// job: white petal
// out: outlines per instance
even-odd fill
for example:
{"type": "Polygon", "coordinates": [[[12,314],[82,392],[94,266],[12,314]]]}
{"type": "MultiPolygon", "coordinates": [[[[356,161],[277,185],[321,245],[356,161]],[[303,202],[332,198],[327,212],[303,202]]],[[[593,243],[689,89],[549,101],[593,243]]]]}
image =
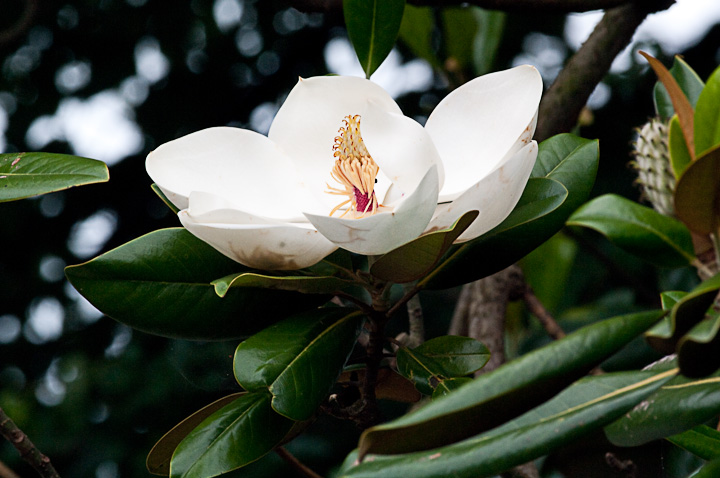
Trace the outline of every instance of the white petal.
{"type": "Polygon", "coordinates": [[[395,189],[405,192],[413,191],[429,169],[433,166],[437,166],[439,178],[438,182],[441,189],[444,179],[444,172],[441,159],[430,137],[423,127],[414,120],[399,113],[389,112],[371,100],[363,113],[360,130],[365,144],[370,154],[380,169],[390,180],[393,184],[395,189]]]}
{"type": "Polygon", "coordinates": [[[442,198],[454,195],[469,188],[476,181],[494,169],[510,150],[514,148],[526,130],[532,129],[534,115],[537,110],[542,92],[542,80],[536,69],[530,66],[520,66],[515,68],[482,76],[467,83],[452,92],[440,102],[428,119],[425,127],[437,148],[445,166],[445,182],[440,194],[442,198]]]}
{"type": "Polygon", "coordinates": [[[302,185],[291,159],[267,138],[255,132],[237,128],[219,127],[199,131],[162,145],[148,155],[146,165],[148,173],[173,203],[180,208],[186,208],[189,195],[194,191],[211,192],[258,215],[280,218],[301,218],[301,211],[310,208],[306,194],[302,192],[302,185]]]}
{"type": "Polygon", "coordinates": [[[243,211],[228,209],[206,209],[209,205],[210,197],[193,195],[190,199],[190,209],[178,212],[181,223],[188,231],[231,259],[249,267],[267,270],[293,270],[311,266],[333,252],[337,247],[326,239],[308,224],[291,224],[273,223],[264,218],[258,217],[243,211]],[[196,200],[202,204],[197,209],[197,216],[193,215],[196,200]]]}
{"type": "Polygon", "coordinates": [[[349,115],[361,115],[369,99],[376,101],[379,107],[389,111],[400,113],[400,109],[387,92],[370,80],[354,77],[328,76],[301,79],[292,90],[275,117],[268,134],[270,139],[292,157],[306,182],[309,190],[321,196],[329,212],[336,203],[337,198],[327,194],[321,194],[327,189],[326,183],[331,182],[330,172],[334,164],[333,149],[334,141],[345,117],[349,115]]]}
{"type": "Polygon", "coordinates": [[[432,167],[425,175],[415,191],[408,195],[392,212],[381,212],[362,219],[347,219],[325,216],[306,214],[311,223],[327,238],[339,246],[353,252],[368,255],[384,254],[409,241],[419,236],[425,228],[435,209],[438,190],[438,175],[436,167],[432,167]]]}
{"type": "Polygon", "coordinates": [[[435,215],[428,226],[427,231],[448,228],[465,213],[472,210],[479,210],[479,216],[455,242],[464,242],[475,238],[490,230],[502,222],[510,213],[517,203],[524,189],[537,157],[538,147],[536,142],[532,141],[509,159],[500,167],[496,169],[467,190],[451,203],[438,205],[435,215]]]}

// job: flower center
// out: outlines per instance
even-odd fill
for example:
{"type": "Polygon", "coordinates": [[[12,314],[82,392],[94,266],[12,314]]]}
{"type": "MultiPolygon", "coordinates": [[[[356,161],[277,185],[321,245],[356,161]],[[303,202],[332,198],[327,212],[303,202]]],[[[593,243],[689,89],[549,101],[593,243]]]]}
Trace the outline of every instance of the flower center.
{"type": "Polygon", "coordinates": [[[339,130],[339,136],[335,137],[333,147],[335,162],[330,174],[335,181],[341,185],[344,189],[333,187],[328,184],[328,193],[348,197],[338,205],[329,213],[330,217],[342,208],[348,206],[340,217],[350,214],[350,218],[360,218],[375,214],[380,206],[374,191],[375,182],[379,169],[365,147],[360,132],[360,115],[348,115],[343,120],[343,125],[339,130]]]}

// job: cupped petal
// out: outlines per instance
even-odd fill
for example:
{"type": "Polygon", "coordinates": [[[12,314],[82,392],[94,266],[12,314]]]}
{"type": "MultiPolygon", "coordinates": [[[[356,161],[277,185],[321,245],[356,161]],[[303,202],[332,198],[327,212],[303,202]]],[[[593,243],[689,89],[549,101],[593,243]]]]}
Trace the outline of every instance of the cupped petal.
{"type": "MultiPolygon", "coordinates": [[[[381,108],[392,112],[401,113],[400,109],[392,98],[383,88],[364,78],[336,76],[301,79],[291,91],[275,117],[268,134],[269,139],[280,147],[293,158],[309,189],[320,196],[330,212],[336,201],[331,195],[322,194],[327,188],[326,183],[331,182],[330,172],[334,163],[333,146],[344,118],[350,115],[360,115],[365,108],[368,100],[372,99],[381,108]]],[[[361,117],[361,129],[363,124],[361,117]]]]}
{"type": "Polygon", "coordinates": [[[433,214],[437,203],[438,187],[438,175],[437,168],[431,167],[426,173],[416,189],[404,198],[392,211],[380,212],[368,217],[360,219],[348,219],[305,213],[308,220],[328,239],[339,246],[352,252],[367,255],[377,255],[386,253],[407,242],[419,236],[425,228],[433,214]]]}
{"type": "Polygon", "coordinates": [[[502,222],[511,212],[520,198],[531,173],[538,153],[538,146],[536,141],[531,141],[502,165],[483,178],[459,196],[452,202],[438,205],[435,215],[425,231],[430,231],[448,228],[459,218],[468,211],[475,210],[479,211],[479,215],[455,242],[464,242],[475,238],[490,230],[502,222]]]}
{"type": "Polygon", "coordinates": [[[302,218],[301,211],[308,209],[312,198],[304,192],[304,186],[291,159],[276,145],[266,137],[250,130],[227,127],[217,127],[198,131],[162,145],[148,155],[146,165],[148,174],[175,205],[183,209],[188,207],[188,198],[193,191],[210,192],[244,208],[255,215],[289,219],[302,218]]]}
{"type": "Polygon", "coordinates": [[[471,187],[476,181],[496,168],[500,162],[518,143],[526,131],[532,133],[534,123],[533,119],[538,107],[543,88],[541,77],[534,67],[526,65],[507,70],[484,75],[465,84],[452,92],[440,102],[428,119],[425,126],[442,158],[445,168],[445,182],[440,194],[442,198],[451,197],[471,187]]]}
{"type": "Polygon", "coordinates": [[[212,194],[200,193],[192,193],[189,199],[189,208],[178,213],[178,217],[185,228],[191,233],[231,259],[249,267],[266,270],[294,270],[308,267],[315,264],[338,248],[321,235],[308,223],[285,223],[254,215],[248,212],[231,208],[228,202],[212,194]]]}
{"type": "Polygon", "coordinates": [[[414,120],[400,113],[390,112],[378,104],[374,100],[370,100],[362,115],[362,120],[360,128],[364,143],[373,159],[383,173],[394,184],[393,188],[402,192],[414,191],[417,186],[431,167],[436,166],[438,173],[438,185],[442,188],[444,177],[444,169],[439,155],[429,135],[421,125],[414,120]]]}

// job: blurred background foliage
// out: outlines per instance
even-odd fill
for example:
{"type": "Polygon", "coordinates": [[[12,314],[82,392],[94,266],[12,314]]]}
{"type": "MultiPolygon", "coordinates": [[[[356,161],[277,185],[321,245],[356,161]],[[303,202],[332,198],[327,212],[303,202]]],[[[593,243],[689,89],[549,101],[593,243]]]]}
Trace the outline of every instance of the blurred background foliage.
{"type": "MultiPolygon", "coordinates": [[[[104,317],[81,298],[64,279],[63,269],[153,230],[179,224],[151,190],[143,159],[156,145],[209,126],[232,125],[267,132],[272,117],[297,78],[330,73],[360,74],[343,26],[342,12],[302,13],[288,1],[218,0],[71,0],[59,2],[3,0],[0,18],[0,152],[39,150],[80,155],[107,161],[112,181],[0,206],[0,405],[51,459],[62,476],[109,478],[147,475],[144,464],[147,453],[160,436],[187,415],[237,387],[230,372],[234,342],[200,343],[166,339],[137,332],[104,317]]],[[[480,73],[529,62],[540,69],[548,86],[577,45],[566,15],[491,14],[457,8],[417,12],[416,22],[403,26],[405,38],[373,78],[391,91],[406,114],[422,122],[448,89],[480,73]],[[441,26],[423,32],[434,58],[418,59],[412,32],[423,18],[441,26]]],[[[522,264],[530,284],[567,331],[606,316],[658,305],[658,290],[687,289],[697,281],[693,271],[660,271],[623,253],[590,232],[566,231],[526,258],[522,264]]],[[[633,130],[653,114],[651,90],[656,79],[641,60],[630,54],[598,87],[581,119],[580,136],[600,139],[601,163],[594,195],[612,192],[639,199],[632,172],[627,166],[633,130]]],[[[351,424],[324,417],[288,448],[321,475],[330,472],[356,443],[358,433],[351,424]]],[[[646,39],[633,47],[649,50],[669,64],[673,53],[681,53],[704,79],[718,63],[719,25],[677,52],[646,39]]],[[[509,312],[508,345],[510,356],[538,345],[541,335],[519,304],[509,312]]],[[[424,294],[428,330],[435,335],[446,332],[457,290],[424,294]]],[[[293,476],[273,454],[243,472],[242,476],[293,476]]],[[[34,475],[8,443],[0,443],[0,459],[23,476],[34,475]]],[[[653,353],[638,343],[612,366],[621,369],[647,361],[653,353]]],[[[669,455],[676,453],[668,443],[656,445],[669,455]]],[[[563,462],[562,452],[549,462],[563,462]]]]}

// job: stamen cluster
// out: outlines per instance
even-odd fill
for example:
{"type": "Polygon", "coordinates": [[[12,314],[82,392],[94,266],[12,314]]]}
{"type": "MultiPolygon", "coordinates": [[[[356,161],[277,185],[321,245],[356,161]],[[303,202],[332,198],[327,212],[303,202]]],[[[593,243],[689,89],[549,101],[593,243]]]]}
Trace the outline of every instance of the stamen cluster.
{"type": "Polygon", "coordinates": [[[360,134],[360,115],[348,115],[343,120],[343,124],[338,131],[339,135],[334,138],[333,155],[336,159],[331,172],[332,178],[340,184],[344,189],[333,187],[328,184],[328,193],[347,197],[347,199],[333,208],[329,215],[331,216],[345,206],[349,205],[339,217],[343,217],[351,212],[351,218],[361,218],[376,213],[380,206],[374,191],[374,187],[379,169],[367,150],[360,134]]]}

